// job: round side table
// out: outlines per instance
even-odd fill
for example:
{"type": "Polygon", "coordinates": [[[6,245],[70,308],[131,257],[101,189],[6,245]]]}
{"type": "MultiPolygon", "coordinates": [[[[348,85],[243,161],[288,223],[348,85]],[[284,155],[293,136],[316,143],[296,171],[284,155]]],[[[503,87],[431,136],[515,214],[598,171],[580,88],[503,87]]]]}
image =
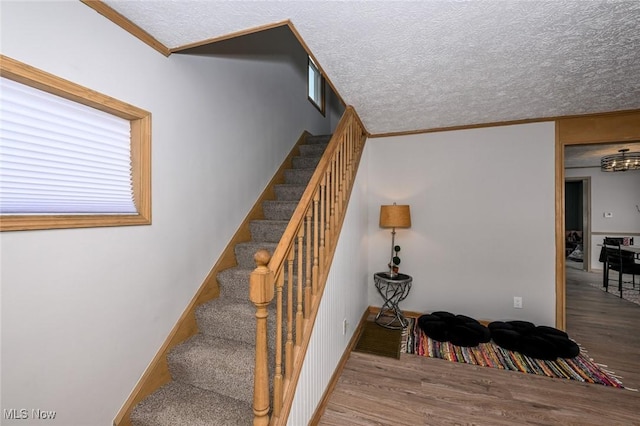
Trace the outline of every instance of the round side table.
{"type": "Polygon", "coordinates": [[[405,274],[398,274],[392,278],[387,272],[379,272],[374,274],[374,282],[377,290],[383,299],[384,303],[374,320],[377,324],[386,328],[395,329],[405,329],[409,323],[399,308],[398,304],[408,296],[412,283],[412,277],[405,274]]]}

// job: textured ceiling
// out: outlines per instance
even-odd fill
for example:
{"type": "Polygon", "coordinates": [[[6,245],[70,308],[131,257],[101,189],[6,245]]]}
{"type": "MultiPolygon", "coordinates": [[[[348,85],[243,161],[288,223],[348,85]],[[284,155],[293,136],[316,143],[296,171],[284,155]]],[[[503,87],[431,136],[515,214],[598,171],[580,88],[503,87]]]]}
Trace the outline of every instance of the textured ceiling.
{"type": "Polygon", "coordinates": [[[122,1],[106,0],[105,3],[129,19],[171,49],[286,20],[290,20],[346,103],[354,106],[371,134],[413,131],[486,123],[640,108],[640,1],[524,1],[516,0],[456,1],[245,1],[122,1]]]}

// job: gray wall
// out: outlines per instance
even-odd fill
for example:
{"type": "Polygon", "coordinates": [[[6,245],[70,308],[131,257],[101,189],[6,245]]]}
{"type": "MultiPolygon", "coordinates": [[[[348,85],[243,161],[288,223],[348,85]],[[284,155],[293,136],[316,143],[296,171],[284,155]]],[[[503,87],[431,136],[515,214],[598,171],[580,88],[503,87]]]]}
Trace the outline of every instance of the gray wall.
{"type": "MultiPolygon", "coordinates": [[[[547,325],[555,325],[555,298],[554,123],[539,123],[372,139],[367,142],[368,159],[369,229],[369,272],[384,270],[389,260],[391,237],[389,230],[378,228],[379,205],[395,203],[411,205],[412,228],[397,230],[396,243],[402,247],[400,271],[413,276],[413,286],[408,297],[400,306],[404,309],[423,313],[444,310],[489,320],[508,319],[521,319],[547,325]],[[513,296],[523,297],[523,309],[514,309],[513,296]]],[[[382,300],[369,280],[369,305],[381,306],[382,300]]]]}
{"type": "MultiPolygon", "coordinates": [[[[56,419],[47,423],[68,426],[109,425],[248,211],[304,129],[317,134],[331,132],[331,120],[322,116],[307,100],[306,73],[298,72],[306,63],[306,56],[237,58],[184,55],[163,56],[77,0],[73,2],[3,2],[1,22],[2,54],[152,112],[152,188],[153,222],[152,226],[16,232],[1,233],[2,408],[57,410],[56,419]]],[[[22,420],[23,425],[39,423],[33,420],[22,420]]]]}
{"type": "MultiPolygon", "coordinates": [[[[239,60],[256,61],[285,62],[293,64],[298,78],[307,79],[308,67],[307,54],[303,47],[288,26],[284,25],[263,31],[225,40],[212,44],[200,46],[179,52],[180,55],[193,55],[224,58],[231,58],[239,60]]],[[[340,99],[332,89],[330,85],[326,83],[325,104],[325,113],[331,129],[335,129],[345,109],[340,99]]]]}

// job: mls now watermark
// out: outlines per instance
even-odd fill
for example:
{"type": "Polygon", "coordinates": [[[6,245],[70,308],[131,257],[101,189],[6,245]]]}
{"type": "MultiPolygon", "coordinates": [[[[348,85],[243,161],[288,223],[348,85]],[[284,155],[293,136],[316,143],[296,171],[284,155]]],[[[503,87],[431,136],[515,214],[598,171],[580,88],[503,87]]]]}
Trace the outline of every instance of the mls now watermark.
{"type": "Polygon", "coordinates": [[[6,420],[21,420],[32,419],[47,420],[51,420],[55,419],[56,415],[56,411],[36,409],[27,409],[23,408],[21,409],[3,409],[3,418],[6,420]]]}

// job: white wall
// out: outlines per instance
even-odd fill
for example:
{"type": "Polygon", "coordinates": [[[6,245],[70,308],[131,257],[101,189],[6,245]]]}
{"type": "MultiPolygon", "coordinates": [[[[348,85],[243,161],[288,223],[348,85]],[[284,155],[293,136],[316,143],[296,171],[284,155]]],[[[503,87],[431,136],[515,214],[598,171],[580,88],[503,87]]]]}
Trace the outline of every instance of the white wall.
{"type": "MultiPolygon", "coordinates": [[[[47,424],[88,426],[109,425],[247,212],[303,130],[318,134],[330,132],[330,123],[306,99],[306,75],[296,72],[297,65],[281,60],[240,60],[179,55],[164,57],[77,0],[73,2],[3,2],[1,22],[2,54],[152,112],[152,188],[153,222],[151,226],[65,230],[10,232],[1,233],[2,352],[2,408],[57,410],[56,419],[47,424]]],[[[20,425],[39,424],[36,420],[21,420],[20,425]]]]}
{"type": "Polygon", "coordinates": [[[597,245],[602,243],[605,236],[618,236],[622,234],[637,234],[634,238],[635,245],[640,245],[640,215],[636,206],[640,206],[640,171],[618,172],[602,172],[597,168],[583,168],[565,169],[565,177],[570,178],[579,177],[591,179],[591,233],[591,269],[602,270],[602,263],[598,261],[600,249],[597,245]],[[612,218],[606,218],[604,213],[612,213],[612,218]]]}
{"type": "MultiPolygon", "coordinates": [[[[464,314],[480,319],[521,319],[548,325],[555,325],[554,123],[529,124],[370,139],[367,144],[369,200],[368,214],[370,243],[369,272],[384,271],[389,260],[391,238],[390,231],[378,227],[380,205],[396,203],[411,205],[412,228],[397,230],[396,243],[402,247],[400,271],[413,276],[413,286],[407,299],[400,305],[402,309],[423,313],[441,310],[464,314]],[[522,296],[523,309],[513,308],[513,296],[522,296]]],[[[368,304],[376,306],[383,304],[370,279],[368,304]]]]}
{"type": "Polygon", "coordinates": [[[339,238],[313,332],[297,388],[288,422],[292,426],[307,425],[321,399],[335,369],[367,307],[368,272],[367,265],[368,244],[367,231],[367,187],[366,158],[362,157],[361,166],[353,188],[341,234],[339,238]],[[343,320],[347,321],[347,333],[343,335],[343,320]]]}

